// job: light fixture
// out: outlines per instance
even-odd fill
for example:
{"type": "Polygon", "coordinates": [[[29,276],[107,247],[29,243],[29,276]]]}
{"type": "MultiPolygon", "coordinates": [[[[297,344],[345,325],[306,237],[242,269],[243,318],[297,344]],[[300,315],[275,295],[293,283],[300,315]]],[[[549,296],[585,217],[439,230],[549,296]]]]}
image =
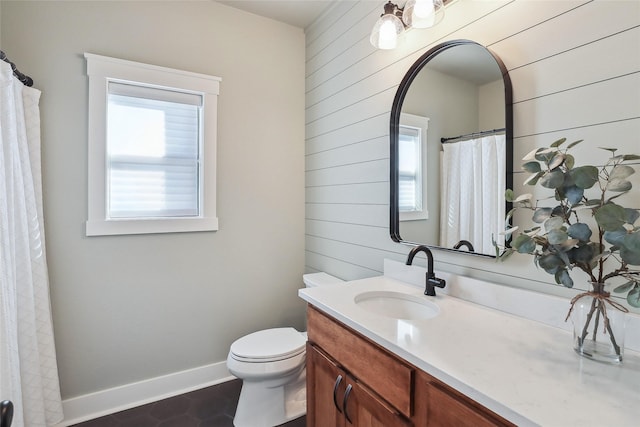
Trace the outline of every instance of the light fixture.
{"type": "Polygon", "coordinates": [[[405,26],[402,20],[402,9],[401,9],[390,1],[384,5],[384,12],[375,24],[371,32],[370,41],[373,46],[380,49],[392,49],[396,47],[398,39],[404,32],[405,26]]]}
{"type": "Polygon", "coordinates": [[[433,26],[440,22],[444,16],[444,7],[443,0],[409,0],[406,4],[403,11],[403,20],[407,26],[415,28],[428,28],[433,26]]]}
{"type": "Polygon", "coordinates": [[[380,49],[392,49],[396,47],[399,39],[407,28],[428,28],[433,26],[440,22],[444,15],[444,4],[451,0],[409,0],[403,9],[389,0],[384,6],[384,12],[375,24],[371,32],[370,41],[373,46],[380,49]]]}

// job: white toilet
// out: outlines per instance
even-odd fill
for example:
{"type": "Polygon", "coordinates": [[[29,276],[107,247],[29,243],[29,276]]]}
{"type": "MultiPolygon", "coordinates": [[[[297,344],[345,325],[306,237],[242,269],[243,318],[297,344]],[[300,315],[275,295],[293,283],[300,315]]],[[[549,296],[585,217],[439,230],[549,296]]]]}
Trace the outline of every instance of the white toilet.
{"type": "MultiPolygon", "coordinates": [[[[271,427],[279,425],[306,414],[306,374],[305,363],[307,334],[290,327],[263,330],[252,333],[241,338],[232,343],[227,360],[227,367],[230,373],[243,380],[243,384],[234,419],[234,426],[239,427],[271,427]]],[[[303,275],[305,287],[312,287],[339,283],[344,281],[322,272],[303,275]]]]}

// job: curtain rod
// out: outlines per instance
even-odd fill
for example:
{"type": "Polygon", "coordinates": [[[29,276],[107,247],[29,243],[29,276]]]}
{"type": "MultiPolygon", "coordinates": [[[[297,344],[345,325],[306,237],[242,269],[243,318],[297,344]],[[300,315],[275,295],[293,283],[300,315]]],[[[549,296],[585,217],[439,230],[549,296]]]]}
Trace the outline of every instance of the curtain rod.
{"type": "Polygon", "coordinates": [[[20,80],[25,86],[31,87],[33,84],[33,79],[30,77],[24,74],[19,71],[14,63],[10,61],[4,52],[0,49],[0,60],[2,60],[10,65],[13,71],[14,76],[20,80]]]}
{"type": "Polygon", "coordinates": [[[480,136],[489,135],[498,133],[503,132],[507,129],[503,128],[499,128],[501,129],[496,129],[484,131],[477,132],[448,138],[441,138],[441,143],[448,143],[448,142],[462,138],[466,138],[480,136]]]}

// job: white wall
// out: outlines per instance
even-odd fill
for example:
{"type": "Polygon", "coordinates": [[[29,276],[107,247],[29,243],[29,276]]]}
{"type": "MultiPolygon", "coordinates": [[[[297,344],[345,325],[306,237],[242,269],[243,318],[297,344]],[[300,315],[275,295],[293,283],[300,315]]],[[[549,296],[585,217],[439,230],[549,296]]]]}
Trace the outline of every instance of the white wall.
{"type": "Polygon", "coordinates": [[[43,91],[41,100],[45,221],[56,344],[64,399],[215,363],[224,364],[230,343],[243,334],[262,328],[289,325],[304,328],[304,304],[296,297],[304,267],[304,31],[209,1],[106,2],[2,1],[2,42],[22,71],[33,77],[37,88],[43,91]],[[218,232],[104,237],[84,237],[87,206],[87,81],[83,51],[221,77],[218,141],[218,214],[221,226],[218,232]]]}
{"type": "MultiPolygon", "coordinates": [[[[595,147],[614,146],[627,153],[639,153],[640,112],[640,1],[485,1],[457,0],[447,7],[444,21],[433,29],[408,31],[401,47],[393,51],[376,50],[369,44],[368,33],[382,10],[383,1],[343,2],[307,32],[306,109],[306,270],[322,270],[345,279],[354,279],[382,274],[384,257],[404,261],[409,248],[392,242],[388,232],[388,156],[388,132],[391,104],[399,83],[411,64],[430,47],[451,39],[470,39],[489,47],[502,59],[510,73],[514,98],[514,167],[518,170],[522,156],[537,146],[546,146],[560,137],[585,140],[575,154],[578,162],[592,161],[601,164],[604,155],[595,147]]],[[[568,296],[573,292],[554,285],[552,277],[536,269],[529,256],[515,256],[502,263],[487,259],[438,251],[435,255],[437,268],[503,284],[568,296]]],[[[634,177],[634,190],[624,202],[631,207],[640,208],[640,178],[634,177]]],[[[515,191],[521,191],[522,173],[515,172],[515,191]]]]}

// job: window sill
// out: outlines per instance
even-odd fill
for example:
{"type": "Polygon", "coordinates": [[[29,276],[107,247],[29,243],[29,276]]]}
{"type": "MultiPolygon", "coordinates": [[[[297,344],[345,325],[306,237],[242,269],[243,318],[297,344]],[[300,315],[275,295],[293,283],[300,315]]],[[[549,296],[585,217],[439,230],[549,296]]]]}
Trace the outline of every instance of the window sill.
{"type": "Polygon", "coordinates": [[[218,218],[205,218],[198,217],[194,218],[147,219],[123,220],[86,221],[86,236],[121,235],[168,233],[192,232],[207,231],[218,231],[218,218]]]}

